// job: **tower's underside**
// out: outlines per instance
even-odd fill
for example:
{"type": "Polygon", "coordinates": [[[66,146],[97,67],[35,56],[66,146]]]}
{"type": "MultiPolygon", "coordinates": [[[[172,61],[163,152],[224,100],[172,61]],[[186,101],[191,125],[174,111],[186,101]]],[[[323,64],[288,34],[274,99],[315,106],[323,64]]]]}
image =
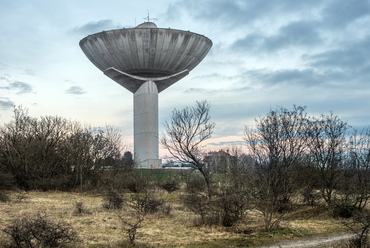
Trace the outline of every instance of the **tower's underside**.
{"type": "Polygon", "coordinates": [[[91,62],[113,80],[134,94],[134,156],[139,168],[161,168],[161,162],[159,158],[158,135],[158,93],[162,91],[184,77],[201,62],[212,46],[212,42],[205,36],[187,31],[157,28],[155,24],[150,22],[139,25],[135,28],[105,31],[88,36],[80,41],[80,47],[91,62]]]}

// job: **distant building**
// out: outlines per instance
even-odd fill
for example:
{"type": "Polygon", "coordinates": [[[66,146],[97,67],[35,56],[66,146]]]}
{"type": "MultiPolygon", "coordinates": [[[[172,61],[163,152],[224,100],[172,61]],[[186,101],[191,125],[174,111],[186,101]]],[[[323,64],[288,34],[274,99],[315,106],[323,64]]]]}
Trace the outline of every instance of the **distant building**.
{"type": "Polygon", "coordinates": [[[216,173],[226,173],[230,170],[230,165],[235,164],[237,161],[237,157],[235,156],[230,155],[228,150],[226,151],[222,150],[216,151],[208,152],[207,156],[204,157],[204,161],[206,165],[206,166],[211,172],[216,173]]]}
{"type": "Polygon", "coordinates": [[[169,169],[190,169],[192,168],[191,164],[187,163],[176,162],[172,161],[169,161],[165,163],[162,166],[162,168],[169,169]]]}

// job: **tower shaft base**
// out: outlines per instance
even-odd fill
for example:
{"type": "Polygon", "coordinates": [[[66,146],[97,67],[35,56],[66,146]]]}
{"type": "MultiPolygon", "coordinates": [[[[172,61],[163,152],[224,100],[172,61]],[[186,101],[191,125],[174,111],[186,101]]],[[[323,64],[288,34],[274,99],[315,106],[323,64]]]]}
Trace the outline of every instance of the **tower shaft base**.
{"type": "Polygon", "coordinates": [[[137,168],[154,169],[162,169],[162,159],[148,159],[144,161],[139,161],[138,165],[137,163],[137,168]]]}
{"type": "Polygon", "coordinates": [[[161,159],[159,159],[158,136],[158,90],[156,84],[152,81],[147,81],[141,85],[139,89],[134,94],[134,157],[138,168],[161,168],[161,159]]]}

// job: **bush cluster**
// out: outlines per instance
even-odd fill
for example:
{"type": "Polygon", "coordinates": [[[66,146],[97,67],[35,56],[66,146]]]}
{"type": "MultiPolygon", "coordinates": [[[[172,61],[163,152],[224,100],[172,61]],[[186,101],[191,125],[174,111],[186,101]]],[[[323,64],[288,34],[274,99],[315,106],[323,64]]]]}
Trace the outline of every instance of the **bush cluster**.
{"type": "Polygon", "coordinates": [[[107,168],[132,168],[132,160],[127,152],[122,157],[120,136],[118,130],[112,127],[98,128],[86,128],[78,122],[73,122],[61,117],[48,116],[37,118],[29,116],[27,110],[21,107],[14,107],[14,119],[0,128],[0,189],[14,187],[26,190],[70,190],[78,186],[81,191],[87,188],[97,188],[107,168]]]}
{"type": "Polygon", "coordinates": [[[162,200],[157,199],[153,196],[149,196],[151,195],[140,198],[139,199],[139,204],[141,204],[145,213],[149,214],[153,214],[159,211],[164,204],[164,201],[162,200]]]}
{"type": "Polygon", "coordinates": [[[0,191],[0,202],[6,202],[10,201],[10,197],[6,194],[0,191]]]}
{"type": "Polygon", "coordinates": [[[14,220],[12,225],[10,225],[3,229],[2,231],[7,234],[11,237],[9,247],[23,247],[28,248],[39,247],[43,248],[52,247],[65,247],[77,241],[77,234],[73,230],[70,225],[64,222],[55,222],[46,217],[45,215],[37,214],[36,216],[24,217],[20,217],[14,220]]]}
{"type": "Polygon", "coordinates": [[[106,209],[111,210],[115,209],[117,210],[122,209],[123,206],[125,202],[125,200],[120,194],[115,191],[111,191],[113,190],[109,191],[108,191],[105,196],[103,206],[106,209]]]}
{"type": "Polygon", "coordinates": [[[180,186],[180,184],[178,180],[172,179],[171,180],[163,182],[160,184],[161,188],[165,190],[169,193],[175,192],[175,191],[179,190],[180,186]]]}

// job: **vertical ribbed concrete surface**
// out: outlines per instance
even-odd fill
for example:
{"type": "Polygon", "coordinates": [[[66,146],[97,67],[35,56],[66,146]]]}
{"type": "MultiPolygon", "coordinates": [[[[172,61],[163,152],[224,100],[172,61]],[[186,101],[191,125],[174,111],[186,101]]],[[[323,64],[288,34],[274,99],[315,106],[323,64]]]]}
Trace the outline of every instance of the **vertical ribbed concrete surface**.
{"type": "Polygon", "coordinates": [[[159,157],[158,138],[158,90],[156,84],[152,81],[147,81],[141,85],[139,89],[134,94],[134,143],[135,159],[137,162],[139,168],[161,168],[161,159],[155,159],[159,157]]]}

